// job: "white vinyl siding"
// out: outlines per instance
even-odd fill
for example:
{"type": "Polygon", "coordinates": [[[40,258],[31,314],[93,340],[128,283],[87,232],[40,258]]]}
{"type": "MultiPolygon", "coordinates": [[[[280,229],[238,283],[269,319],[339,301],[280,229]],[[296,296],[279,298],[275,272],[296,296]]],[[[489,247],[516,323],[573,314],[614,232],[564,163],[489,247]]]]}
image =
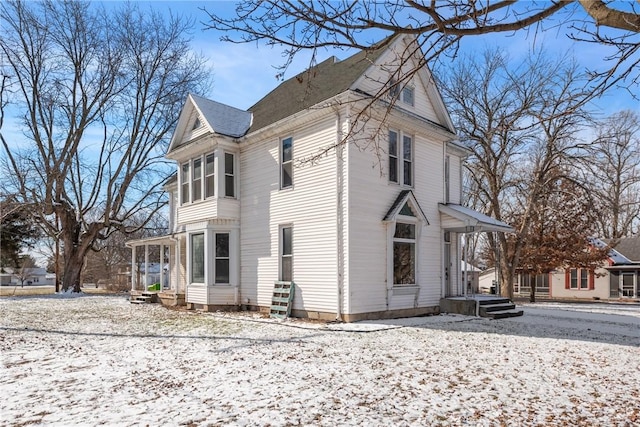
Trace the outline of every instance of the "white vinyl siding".
{"type": "MultiPolygon", "coordinates": [[[[248,298],[250,303],[265,306],[270,305],[273,289],[273,283],[279,279],[280,248],[279,235],[281,225],[293,224],[294,278],[296,289],[293,309],[335,313],[337,304],[336,205],[336,159],[334,153],[322,158],[316,163],[295,168],[295,191],[280,191],[281,181],[281,138],[275,137],[266,140],[253,142],[242,147],[241,156],[240,196],[242,205],[241,216],[242,278],[241,297],[244,302],[248,298]]],[[[317,148],[335,143],[336,138],[335,117],[332,113],[328,117],[300,126],[292,138],[295,142],[295,158],[309,156],[317,153],[317,148]]]]}

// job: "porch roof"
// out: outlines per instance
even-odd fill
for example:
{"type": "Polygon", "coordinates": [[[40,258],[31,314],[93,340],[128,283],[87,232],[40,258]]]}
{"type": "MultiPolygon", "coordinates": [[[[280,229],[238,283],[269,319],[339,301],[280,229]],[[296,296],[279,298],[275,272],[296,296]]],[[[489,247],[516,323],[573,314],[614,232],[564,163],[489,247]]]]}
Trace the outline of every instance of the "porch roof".
{"type": "Polygon", "coordinates": [[[438,207],[442,217],[443,228],[448,231],[459,232],[514,232],[513,227],[496,219],[466,207],[456,204],[446,203],[448,204],[439,204],[438,207]]]}
{"type": "Polygon", "coordinates": [[[124,246],[131,247],[135,247],[149,245],[167,245],[167,246],[175,244],[175,238],[171,235],[165,235],[161,236],[158,236],[141,239],[131,240],[126,242],[124,246]]]}

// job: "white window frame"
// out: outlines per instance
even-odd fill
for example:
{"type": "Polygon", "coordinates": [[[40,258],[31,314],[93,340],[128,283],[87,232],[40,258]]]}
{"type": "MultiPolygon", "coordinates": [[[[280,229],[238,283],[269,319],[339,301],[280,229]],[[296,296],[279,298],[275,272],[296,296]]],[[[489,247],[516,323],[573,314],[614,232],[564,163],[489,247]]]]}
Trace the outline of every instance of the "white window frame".
{"type": "Polygon", "coordinates": [[[224,168],[224,191],[225,197],[232,198],[236,198],[237,189],[236,176],[236,154],[229,152],[224,152],[223,158],[224,168]],[[228,170],[227,165],[227,156],[231,156],[231,171],[228,170]],[[230,178],[232,182],[231,185],[231,189],[234,194],[228,194],[228,182],[230,178]]]}
{"type": "Polygon", "coordinates": [[[189,259],[188,266],[189,271],[188,277],[190,283],[195,283],[202,284],[206,283],[207,275],[207,261],[206,263],[207,256],[207,236],[204,230],[199,232],[189,233],[188,248],[189,259]],[[196,258],[194,252],[194,241],[193,239],[197,236],[202,236],[202,266],[203,270],[202,281],[194,281],[194,263],[196,258]]]}
{"type": "Polygon", "coordinates": [[[213,234],[213,271],[213,281],[214,285],[228,285],[231,281],[232,268],[231,261],[232,249],[232,244],[231,240],[232,236],[229,231],[215,231],[211,234],[213,234]],[[227,235],[227,256],[218,256],[217,235],[227,235]],[[227,266],[228,280],[219,282],[218,279],[218,260],[227,260],[227,266]]]}
{"type": "Polygon", "coordinates": [[[279,266],[278,277],[280,281],[293,281],[293,257],[294,251],[293,247],[294,243],[294,232],[292,224],[286,224],[279,227],[279,239],[278,264],[279,266]],[[290,253],[285,253],[285,240],[284,236],[285,230],[290,230],[290,253]],[[289,259],[290,267],[290,277],[287,278],[284,274],[284,270],[283,265],[285,259],[289,259]]]}
{"type": "Polygon", "coordinates": [[[412,286],[417,286],[418,278],[418,242],[420,222],[415,217],[399,216],[397,220],[393,222],[391,244],[390,248],[391,252],[391,274],[394,288],[412,286]],[[395,247],[396,243],[401,243],[413,245],[413,283],[396,283],[395,276],[396,267],[395,258],[395,247]],[[395,234],[398,224],[404,224],[414,226],[414,238],[405,238],[395,237],[395,234]]]}
{"type": "Polygon", "coordinates": [[[415,90],[413,87],[409,86],[405,86],[401,91],[401,98],[403,103],[412,106],[414,106],[415,102],[415,90]]]}
{"type": "Polygon", "coordinates": [[[292,136],[288,136],[280,139],[279,144],[280,183],[280,189],[288,189],[293,188],[294,182],[293,169],[294,147],[294,141],[292,136]],[[288,139],[291,145],[290,154],[290,158],[286,161],[284,157],[285,155],[284,144],[288,139]],[[289,169],[290,183],[286,185],[284,181],[285,173],[284,173],[286,169],[289,169]]]}
{"type": "Polygon", "coordinates": [[[209,153],[204,156],[204,163],[203,168],[204,176],[203,185],[204,183],[203,193],[204,199],[215,197],[216,193],[215,186],[216,176],[215,157],[215,153],[209,153]],[[212,172],[207,174],[207,162],[210,157],[211,158],[212,172]],[[213,181],[210,186],[207,182],[210,177],[213,181]],[[211,190],[211,194],[209,196],[209,189],[211,190]]]}
{"type": "Polygon", "coordinates": [[[191,183],[191,168],[190,161],[181,163],[180,168],[180,204],[183,205],[187,204],[191,202],[191,189],[190,191],[191,183]],[[185,177],[185,166],[186,168],[186,180],[185,177]]]}
{"type": "Polygon", "coordinates": [[[195,203],[196,202],[203,200],[203,160],[201,156],[192,159],[191,164],[191,190],[192,192],[191,197],[191,201],[195,203]],[[198,163],[199,172],[196,176],[196,163],[198,163]]]}
{"type": "Polygon", "coordinates": [[[388,132],[387,140],[388,144],[388,170],[387,168],[389,183],[398,184],[404,187],[413,188],[415,181],[415,169],[414,165],[415,157],[415,137],[411,134],[407,133],[391,128],[388,132]],[[391,149],[391,134],[396,134],[396,151],[394,154],[391,149]],[[396,165],[396,180],[392,180],[391,168],[392,163],[396,165]],[[405,139],[410,140],[409,158],[406,158],[407,154],[405,147],[405,139]],[[409,184],[405,181],[405,169],[409,166],[410,176],[409,184]]]}

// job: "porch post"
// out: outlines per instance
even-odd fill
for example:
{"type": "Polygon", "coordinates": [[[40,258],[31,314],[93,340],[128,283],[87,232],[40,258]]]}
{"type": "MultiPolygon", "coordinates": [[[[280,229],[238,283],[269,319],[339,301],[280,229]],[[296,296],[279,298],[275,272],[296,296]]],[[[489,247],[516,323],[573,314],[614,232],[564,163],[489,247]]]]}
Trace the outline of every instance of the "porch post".
{"type": "Polygon", "coordinates": [[[149,249],[148,244],[145,244],[145,266],[144,281],[143,290],[147,291],[148,281],[149,259],[149,249]]]}
{"type": "Polygon", "coordinates": [[[164,260],[165,256],[164,255],[165,249],[165,245],[161,243],[160,248],[160,291],[164,290],[164,260]]]}
{"type": "Polygon", "coordinates": [[[133,245],[135,246],[132,246],[132,251],[131,272],[131,289],[132,291],[136,290],[136,252],[137,246],[133,245]]]}
{"type": "Polygon", "coordinates": [[[179,236],[175,243],[175,254],[174,258],[175,274],[175,286],[176,294],[179,294],[181,290],[180,287],[180,271],[181,265],[180,238],[179,236]]]}

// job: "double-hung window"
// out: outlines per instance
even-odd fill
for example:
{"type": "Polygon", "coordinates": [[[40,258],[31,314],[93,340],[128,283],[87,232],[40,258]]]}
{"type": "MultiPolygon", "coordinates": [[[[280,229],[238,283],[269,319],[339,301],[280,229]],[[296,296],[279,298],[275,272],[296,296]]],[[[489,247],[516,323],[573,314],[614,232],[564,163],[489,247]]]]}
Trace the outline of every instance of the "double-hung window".
{"type": "Polygon", "coordinates": [[[401,92],[402,96],[402,101],[406,104],[413,106],[414,104],[414,89],[411,87],[404,87],[401,92]]]}
{"type": "Polygon", "coordinates": [[[191,234],[190,269],[191,283],[204,283],[205,279],[204,276],[205,272],[204,251],[204,233],[191,234]]]}
{"type": "Polygon", "coordinates": [[[413,285],[416,283],[415,277],[416,257],[416,225],[412,223],[396,222],[393,240],[393,274],[394,286],[413,285]]]}
{"type": "Polygon", "coordinates": [[[212,153],[205,156],[205,198],[213,197],[215,193],[215,177],[214,154],[212,153]]]}
{"type": "Polygon", "coordinates": [[[193,160],[193,167],[192,190],[192,201],[198,201],[202,199],[202,158],[197,158],[193,160]]]}
{"type": "Polygon", "coordinates": [[[400,183],[406,186],[413,186],[413,139],[410,135],[402,134],[393,130],[389,130],[388,143],[389,168],[388,171],[389,181],[395,183],[400,183]],[[402,144],[398,144],[401,136],[402,144]]]}
{"type": "Polygon", "coordinates": [[[293,187],[293,142],[292,137],[288,137],[281,140],[280,154],[281,158],[281,168],[280,187],[281,189],[293,187]]]}
{"type": "Polygon", "coordinates": [[[235,160],[235,156],[230,153],[225,153],[225,196],[230,197],[235,197],[235,170],[234,166],[235,160]]]}
{"type": "Polygon", "coordinates": [[[215,233],[215,284],[226,284],[230,282],[230,256],[229,233],[215,233]]]}
{"type": "Polygon", "coordinates": [[[280,249],[280,281],[292,281],[293,266],[292,227],[287,226],[281,228],[280,249]]]}
{"type": "Polygon", "coordinates": [[[587,269],[581,268],[571,268],[567,275],[566,284],[565,288],[569,289],[578,290],[586,290],[593,289],[593,272],[591,272],[587,269]]]}
{"type": "Polygon", "coordinates": [[[189,190],[190,184],[190,176],[189,169],[190,171],[189,162],[181,164],[181,203],[184,204],[190,202],[190,194],[189,190]]]}

